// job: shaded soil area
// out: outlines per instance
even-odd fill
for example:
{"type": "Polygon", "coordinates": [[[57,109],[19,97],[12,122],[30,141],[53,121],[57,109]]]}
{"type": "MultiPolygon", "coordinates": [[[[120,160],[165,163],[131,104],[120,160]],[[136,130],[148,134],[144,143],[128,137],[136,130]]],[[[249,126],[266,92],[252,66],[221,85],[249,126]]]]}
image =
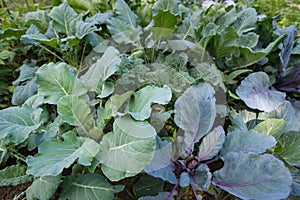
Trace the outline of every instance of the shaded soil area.
{"type": "Polygon", "coordinates": [[[14,197],[21,194],[21,193],[27,189],[31,184],[30,182],[22,184],[15,186],[8,186],[0,187],[0,200],[13,200],[14,197]]]}
{"type": "MultiPolygon", "coordinates": [[[[15,199],[13,198],[18,196],[19,198],[17,199],[22,200],[26,200],[26,196],[25,192],[27,188],[31,185],[31,182],[28,182],[26,183],[14,186],[8,186],[0,187],[0,200],[11,200],[15,199]]],[[[49,200],[56,200],[59,198],[59,194],[57,193],[49,200]]]]}

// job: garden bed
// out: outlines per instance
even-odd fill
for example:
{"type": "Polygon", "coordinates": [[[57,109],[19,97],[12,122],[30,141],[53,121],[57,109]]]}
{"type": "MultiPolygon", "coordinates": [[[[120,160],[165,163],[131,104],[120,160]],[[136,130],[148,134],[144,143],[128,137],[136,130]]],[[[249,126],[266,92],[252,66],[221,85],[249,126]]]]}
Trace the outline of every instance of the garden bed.
{"type": "Polygon", "coordinates": [[[298,148],[300,140],[300,44],[297,25],[279,28],[276,24],[276,18],[261,15],[253,8],[237,4],[207,3],[201,4],[197,1],[160,0],[156,1],[131,1],[117,0],[109,3],[100,1],[96,3],[77,1],[64,2],[56,1],[54,5],[35,11],[25,13],[23,17],[15,18],[24,23],[8,24],[0,32],[0,40],[5,41],[0,59],[2,74],[0,81],[5,83],[1,101],[0,120],[0,199],[104,199],[140,200],[181,199],[276,199],[297,198],[300,194],[300,154],[298,148]]]}

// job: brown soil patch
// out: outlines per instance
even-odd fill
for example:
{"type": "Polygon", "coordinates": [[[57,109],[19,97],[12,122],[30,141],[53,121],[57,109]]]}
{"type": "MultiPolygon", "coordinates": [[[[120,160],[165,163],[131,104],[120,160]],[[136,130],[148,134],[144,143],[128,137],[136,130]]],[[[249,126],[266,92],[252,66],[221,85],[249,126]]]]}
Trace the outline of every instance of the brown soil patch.
{"type": "Polygon", "coordinates": [[[28,188],[31,184],[31,182],[26,183],[15,186],[8,186],[0,187],[0,200],[13,200],[14,197],[20,194],[28,188]]]}

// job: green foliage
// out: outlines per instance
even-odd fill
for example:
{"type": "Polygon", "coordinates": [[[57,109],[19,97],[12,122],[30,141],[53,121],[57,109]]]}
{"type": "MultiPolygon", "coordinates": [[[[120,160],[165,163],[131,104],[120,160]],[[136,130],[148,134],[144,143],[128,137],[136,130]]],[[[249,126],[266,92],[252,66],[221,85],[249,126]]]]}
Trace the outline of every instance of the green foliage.
{"type": "MultiPolygon", "coordinates": [[[[23,63],[23,59],[32,57],[31,52],[27,52],[28,48],[25,48],[23,44],[19,42],[19,37],[25,33],[24,26],[25,22],[24,17],[28,12],[40,9],[47,5],[47,1],[42,0],[36,1],[29,0],[24,2],[8,0],[0,2],[1,7],[0,8],[1,21],[0,26],[0,69],[1,73],[0,78],[0,107],[3,108],[8,107],[10,104],[8,100],[12,98],[12,94],[14,90],[14,87],[10,86],[12,82],[16,77],[18,71],[17,70],[23,63]]],[[[21,86],[18,88],[16,93],[21,93],[20,97],[14,98],[13,104],[22,104],[24,99],[28,98],[30,93],[32,94],[34,90],[30,91],[34,85],[32,82],[25,86],[21,86]],[[24,88],[27,91],[23,91],[24,88]]]]}
{"type": "Polygon", "coordinates": [[[39,155],[33,157],[31,156],[27,157],[28,169],[26,173],[31,174],[37,176],[57,176],[62,172],[64,168],[70,167],[73,162],[78,159],[78,163],[85,166],[89,166],[94,156],[98,153],[99,145],[93,140],[86,138],[78,138],[74,132],[70,131],[63,135],[64,141],[57,140],[49,141],[44,143],[39,146],[39,155]],[[48,163],[46,165],[42,163],[48,163]]]}
{"type": "Polygon", "coordinates": [[[105,177],[98,174],[84,174],[74,178],[76,177],[69,177],[62,183],[64,191],[60,197],[60,199],[70,199],[79,200],[85,198],[91,199],[92,200],[96,200],[101,199],[99,200],[113,199],[114,193],[121,192],[124,188],[124,186],[118,185],[116,185],[112,186],[105,178],[105,177]]]}
{"type": "Polygon", "coordinates": [[[29,188],[27,188],[26,193],[26,198],[29,199],[48,199],[52,197],[55,193],[57,189],[57,188],[60,184],[61,175],[58,176],[44,176],[39,178],[35,180],[29,188]]]}
{"type": "Polygon", "coordinates": [[[5,168],[6,169],[0,170],[0,175],[1,179],[0,184],[2,186],[16,185],[20,184],[25,183],[32,180],[32,177],[28,175],[26,175],[26,167],[21,165],[14,165],[10,166],[5,168]]]}
{"type": "Polygon", "coordinates": [[[263,14],[274,17],[277,16],[278,24],[281,27],[286,27],[295,24],[295,22],[299,22],[300,20],[300,14],[299,1],[295,1],[277,0],[253,0],[251,1],[245,1],[244,3],[249,7],[254,7],[257,11],[258,13],[263,14]]]}
{"type": "Polygon", "coordinates": [[[299,41],[295,39],[296,26],[279,29],[270,17],[260,18],[258,7],[244,9],[238,5],[226,7],[220,3],[209,4],[192,1],[162,0],[139,0],[93,1],[81,0],[53,1],[53,5],[47,6],[42,2],[27,1],[28,5],[22,8],[15,2],[7,0],[1,11],[4,17],[0,32],[1,48],[0,55],[1,107],[6,107],[11,98],[13,106],[0,110],[0,164],[4,169],[0,170],[1,186],[14,185],[34,180],[26,192],[27,199],[49,199],[57,192],[61,199],[114,199],[122,191],[133,199],[166,199],[179,198],[203,198],[209,193],[219,200],[224,193],[243,199],[267,199],[286,198],[291,194],[297,194],[296,186],[300,155],[298,151],[300,126],[299,94],[299,41]],[[10,167],[11,160],[17,164],[10,167]],[[132,187],[132,195],[128,189],[132,187]]]}

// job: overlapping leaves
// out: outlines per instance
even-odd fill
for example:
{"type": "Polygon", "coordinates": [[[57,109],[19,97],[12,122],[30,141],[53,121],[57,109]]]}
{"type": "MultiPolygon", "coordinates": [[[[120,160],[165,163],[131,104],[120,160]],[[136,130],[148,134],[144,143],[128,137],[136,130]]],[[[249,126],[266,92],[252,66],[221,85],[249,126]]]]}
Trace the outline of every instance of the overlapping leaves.
{"type": "Polygon", "coordinates": [[[81,52],[84,57],[86,47],[95,47],[105,38],[112,36],[112,40],[118,44],[130,44],[138,48],[124,52],[115,47],[109,46],[104,42],[98,46],[103,54],[100,58],[90,56],[86,68],[79,70],[64,62],[48,63],[38,68],[25,65],[21,69],[20,77],[14,83],[17,87],[12,103],[19,105],[25,102],[22,107],[13,107],[0,111],[1,163],[13,145],[27,145],[30,151],[38,146],[38,154],[26,157],[27,175],[25,175],[25,167],[17,165],[7,169],[8,173],[12,169],[20,170],[16,176],[4,176],[4,184],[21,183],[31,179],[32,175],[36,178],[26,192],[27,199],[50,199],[63,179],[60,199],[113,199],[114,194],[123,190],[123,186],[109,184],[106,178],[115,181],[134,176],[143,171],[156,178],[141,178],[136,182],[143,185],[134,187],[136,198],[145,199],[171,199],[176,193],[175,188],[170,193],[162,192],[164,181],[183,187],[190,187],[194,190],[208,191],[211,183],[242,199],[282,199],[287,197],[291,191],[292,177],[290,172],[283,162],[268,153],[278,156],[290,168],[299,166],[299,154],[297,150],[299,141],[299,109],[296,104],[286,101],[295,96],[283,92],[297,92],[297,81],[279,84],[278,81],[286,82],[289,77],[296,77],[291,74],[277,80],[275,86],[280,92],[271,87],[275,78],[281,71],[269,66],[264,66],[268,61],[266,57],[283,41],[283,45],[279,58],[283,64],[282,71],[287,70],[294,42],[295,31],[279,37],[272,37],[268,43],[262,39],[258,24],[264,24],[265,20],[259,20],[256,11],[251,8],[239,9],[236,5],[225,9],[216,3],[207,8],[196,6],[188,8],[176,0],[159,0],[151,7],[147,4],[147,10],[151,10],[152,21],[148,26],[146,39],[141,37],[142,29],[139,24],[141,13],[136,14],[124,0],[117,0],[113,5],[113,9],[90,17],[89,13],[79,14],[66,2],[54,7],[49,14],[43,11],[28,13],[25,18],[28,27],[27,31],[10,29],[0,32],[0,38],[10,34],[23,35],[21,39],[24,44],[38,46],[48,51],[55,50],[51,55],[64,61],[66,49],[71,51],[84,43],[84,48],[73,52],[81,52]],[[250,119],[241,114],[230,120],[231,126],[226,131],[220,125],[213,129],[219,115],[227,116],[229,110],[238,108],[259,110],[250,119]],[[217,87],[230,94],[230,106],[217,105],[216,92],[217,87]],[[152,188],[151,184],[144,180],[157,180],[159,190],[153,193],[154,197],[143,197],[144,193],[143,188],[152,188]],[[225,164],[222,168],[212,173],[207,162],[221,161],[225,164]],[[196,55],[191,60],[184,51],[178,57],[177,52],[188,50],[196,55]],[[72,169],[72,174],[61,178],[63,169],[72,169]],[[256,63],[256,68],[235,71],[231,69],[249,67],[256,63]],[[263,71],[251,74],[243,79],[245,73],[255,72],[257,68],[263,71]],[[132,90],[121,91],[130,84],[134,86],[132,90]],[[46,188],[47,192],[42,193],[38,186],[46,188]],[[212,60],[216,60],[216,64],[207,64],[212,60]],[[196,76],[191,69],[198,69],[196,76]],[[174,39],[169,38],[175,30],[174,39]],[[293,89],[283,90],[287,85],[293,89]],[[148,49],[143,49],[144,40],[148,49]],[[226,111],[217,110],[223,106],[226,111]],[[236,89],[237,96],[232,93],[236,89]],[[193,152],[195,146],[198,152],[193,152]],[[106,177],[97,173],[103,173],[106,177]]]}

